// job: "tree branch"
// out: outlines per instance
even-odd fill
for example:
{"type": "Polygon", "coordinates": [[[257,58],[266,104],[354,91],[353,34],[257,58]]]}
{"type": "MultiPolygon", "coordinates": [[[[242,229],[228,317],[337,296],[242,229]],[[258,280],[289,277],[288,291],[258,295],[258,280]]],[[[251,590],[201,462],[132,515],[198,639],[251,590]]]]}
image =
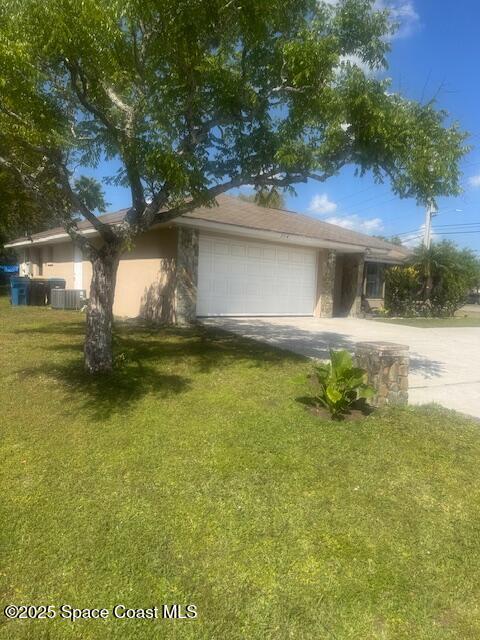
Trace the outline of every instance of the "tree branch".
{"type": "Polygon", "coordinates": [[[71,83],[74,90],[80,103],[88,112],[99,120],[106,128],[117,140],[118,134],[118,128],[108,117],[106,113],[91,102],[88,97],[87,92],[87,81],[82,71],[77,63],[65,58],[64,63],[70,74],[71,83]]]}
{"type": "Polygon", "coordinates": [[[102,88],[111,103],[125,115],[125,124],[123,128],[118,127],[109,116],[89,99],[87,90],[88,84],[86,77],[78,63],[65,59],[64,62],[70,73],[71,83],[81,104],[87,111],[101,122],[114,138],[116,142],[127,172],[132,196],[132,201],[135,210],[139,216],[145,207],[145,197],[136,155],[134,148],[135,144],[135,110],[124,102],[111,87],[103,83],[102,88]]]}
{"type": "Polygon", "coordinates": [[[82,214],[92,226],[107,242],[117,238],[111,226],[103,223],[85,204],[73,189],[70,183],[68,169],[62,164],[56,164],[59,172],[59,179],[66,195],[75,210],[82,214]]]}
{"type": "Polygon", "coordinates": [[[83,235],[79,232],[75,221],[71,220],[69,221],[65,221],[63,227],[64,225],[65,230],[70,237],[73,243],[81,247],[84,252],[86,252],[89,258],[96,254],[97,250],[95,246],[83,235]]]}
{"type": "Polygon", "coordinates": [[[232,189],[248,184],[283,187],[286,187],[292,184],[306,182],[310,178],[321,182],[325,181],[335,173],[338,168],[336,166],[335,170],[329,171],[322,174],[315,174],[308,171],[296,174],[288,174],[282,178],[276,177],[276,173],[272,172],[266,174],[254,176],[248,176],[242,175],[208,189],[202,201],[197,198],[176,207],[162,211],[157,210],[153,215],[151,224],[168,222],[187,213],[192,211],[200,206],[205,200],[209,200],[213,201],[216,197],[232,189]]]}
{"type": "Polygon", "coordinates": [[[7,108],[5,105],[0,104],[0,111],[6,115],[13,119],[22,125],[27,128],[31,128],[30,127],[29,123],[16,113],[7,108]]]}
{"type": "Polygon", "coordinates": [[[58,218],[63,220],[63,225],[66,231],[75,243],[81,246],[85,250],[89,252],[95,251],[95,247],[90,243],[88,239],[78,233],[76,221],[72,219],[65,219],[65,212],[60,210],[55,203],[46,198],[41,190],[38,188],[35,180],[38,178],[38,170],[32,179],[21,171],[12,163],[2,156],[0,156],[0,165],[15,175],[20,181],[26,192],[37,202],[39,206],[45,209],[56,211],[58,218]]]}

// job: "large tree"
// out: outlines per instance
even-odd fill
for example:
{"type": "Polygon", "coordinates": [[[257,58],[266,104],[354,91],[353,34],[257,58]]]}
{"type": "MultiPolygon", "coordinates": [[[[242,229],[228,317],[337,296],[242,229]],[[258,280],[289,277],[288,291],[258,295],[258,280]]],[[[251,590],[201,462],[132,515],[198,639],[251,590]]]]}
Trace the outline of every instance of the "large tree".
{"type": "MultiPolygon", "coordinates": [[[[8,255],[13,259],[15,254],[12,250],[6,250],[2,253],[3,245],[14,237],[24,236],[28,237],[35,233],[51,228],[52,224],[66,224],[65,215],[65,208],[63,203],[56,202],[57,190],[56,182],[53,176],[44,171],[45,166],[37,166],[35,176],[35,189],[33,183],[27,187],[21,175],[15,169],[13,164],[7,169],[2,162],[7,162],[5,153],[0,150],[0,221],[0,255],[8,255]]],[[[107,204],[104,199],[102,185],[96,180],[89,177],[81,176],[73,181],[73,189],[77,196],[81,199],[94,211],[105,212],[107,204]]],[[[79,218],[78,214],[71,216],[76,212],[68,208],[68,221],[74,225],[79,218]]],[[[25,151],[22,159],[25,161],[25,151]]]]}
{"type": "Polygon", "coordinates": [[[388,82],[364,71],[384,69],[393,29],[386,11],[376,11],[374,0],[267,0],[3,0],[0,10],[0,163],[51,213],[62,220],[74,241],[81,245],[94,266],[87,317],[85,357],[87,369],[92,372],[111,369],[112,301],[119,256],[141,233],[156,223],[166,222],[202,204],[213,205],[218,194],[243,185],[281,189],[312,180],[323,182],[349,164],[355,164],[361,173],[371,171],[379,182],[388,176],[395,194],[425,202],[437,196],[458,193],[458,160],[465,151],[463,134],[430,104],[421,105],[390,91],[388,82]],[[122,168],[109,179],[130,188],[132,204],[124,222],[113,228],[101,223],[90,206],[73,188],[73,168],[95,164],[105,159],[119,160],[122,168]],[[102,241],[93,243],[76,231],[76,211],[92,223],[102,241]],[[49,175],[47,190],[41,184],[44,175],[49,175]]]}
{"type": "Polygon", "coordinates": [[[271,208],[284,209],[286,205],[283,192],[275,188],[262,187],[253,193],[239,193],[238,198],[243,201],[254,203],[267,208],[271,208]]]}

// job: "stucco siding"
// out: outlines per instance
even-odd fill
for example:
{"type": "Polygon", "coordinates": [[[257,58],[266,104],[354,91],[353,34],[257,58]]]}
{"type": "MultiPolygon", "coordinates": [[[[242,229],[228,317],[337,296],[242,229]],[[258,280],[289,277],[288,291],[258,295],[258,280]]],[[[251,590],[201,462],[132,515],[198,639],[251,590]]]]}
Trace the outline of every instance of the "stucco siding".
{"type": "MultiPolygon", "coordinates": [[[[177,248],[177,230],[173,228],[151,230],[140,237],[132,250],[124,253],[121,257],[117,275],[117,283],[113,310],[116,316],[129,318],[140,317],[163,322],[173,322],[175,315],[175,296],[174,292],[177,248]]],[[[67,288],[74,288],[74,249],[71,241],[59,244],[51,245],[51,262],[43,262],[43,277],[60,277],[65,279],[67,288]]],[[[89,296],[92,273],[90,260],[84,259],[82,263],[82,287],[89,296]]],[[[41,248],[47,256],[47,247],[41,248]]]]}
{"type": "Polygon", "coordinates": [[[41,247],[43,264],[42,277],[49,278],[57,277],[66,279],[66,288],[74,288],[73,247],[71,242],[51,245],[50,250],[46,247],[41,247]]]}
{"type": "MultiPolygon", "coordinates": [[[[142,317],[152,320],[164,322],[171,322],[174,318],[174,299],[175,267],[177,244],[177,230],[173,228],[151,230],[138,238],[133,249],[123,254],[118,267],[116,290],[113,311],[116,316],[129,318],[142,317]]],[[[89,260],[83,260],[83,287],[89,296],[92,273],[92,267],[89,260]]]]}
{"type": "Polygon", "coordinates": [[[82,276],[83,282],[83,288],[86,292],[88,298],[89,295],[92,275],[92,266],[89,260],[84,259],[83,262],[82,276]]]}
{"type": "Polygon", "coordinates": [[[114,304],[114,315],[122,317],[144,317],[151,320],[170,322],[174,320],[174,295],[177,242],[177,229],[164,229],[152,230],[140,237],[133,250],[124,254],[121,259],[118,270],[116,292],[114,304]]]}

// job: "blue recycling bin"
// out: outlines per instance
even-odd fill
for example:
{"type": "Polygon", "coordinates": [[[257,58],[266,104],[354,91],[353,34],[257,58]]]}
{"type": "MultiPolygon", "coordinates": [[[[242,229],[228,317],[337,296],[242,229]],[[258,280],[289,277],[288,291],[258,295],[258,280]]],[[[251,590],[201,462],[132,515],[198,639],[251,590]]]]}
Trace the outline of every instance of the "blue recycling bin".
{"type": "Polygon", "coordinates": [[[29,278],[25,277],[13,277],[10,279],[11,295],[11,301],[12,305],[16,306],[23,305],[28,305],[29,299],[29,287],[30,283],[29,278]]]}

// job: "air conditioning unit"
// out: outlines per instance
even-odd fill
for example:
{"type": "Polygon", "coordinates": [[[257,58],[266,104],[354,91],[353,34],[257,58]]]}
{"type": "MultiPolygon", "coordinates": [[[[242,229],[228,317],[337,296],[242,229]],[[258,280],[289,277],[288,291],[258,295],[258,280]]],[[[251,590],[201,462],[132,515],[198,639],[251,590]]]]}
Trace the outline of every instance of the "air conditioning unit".
{"type": "Polygon", "coordinates": [[[86,305],[86,290],[64,289],[51,289],[51,308],[57,309],[80,310],[86,305]]]}

